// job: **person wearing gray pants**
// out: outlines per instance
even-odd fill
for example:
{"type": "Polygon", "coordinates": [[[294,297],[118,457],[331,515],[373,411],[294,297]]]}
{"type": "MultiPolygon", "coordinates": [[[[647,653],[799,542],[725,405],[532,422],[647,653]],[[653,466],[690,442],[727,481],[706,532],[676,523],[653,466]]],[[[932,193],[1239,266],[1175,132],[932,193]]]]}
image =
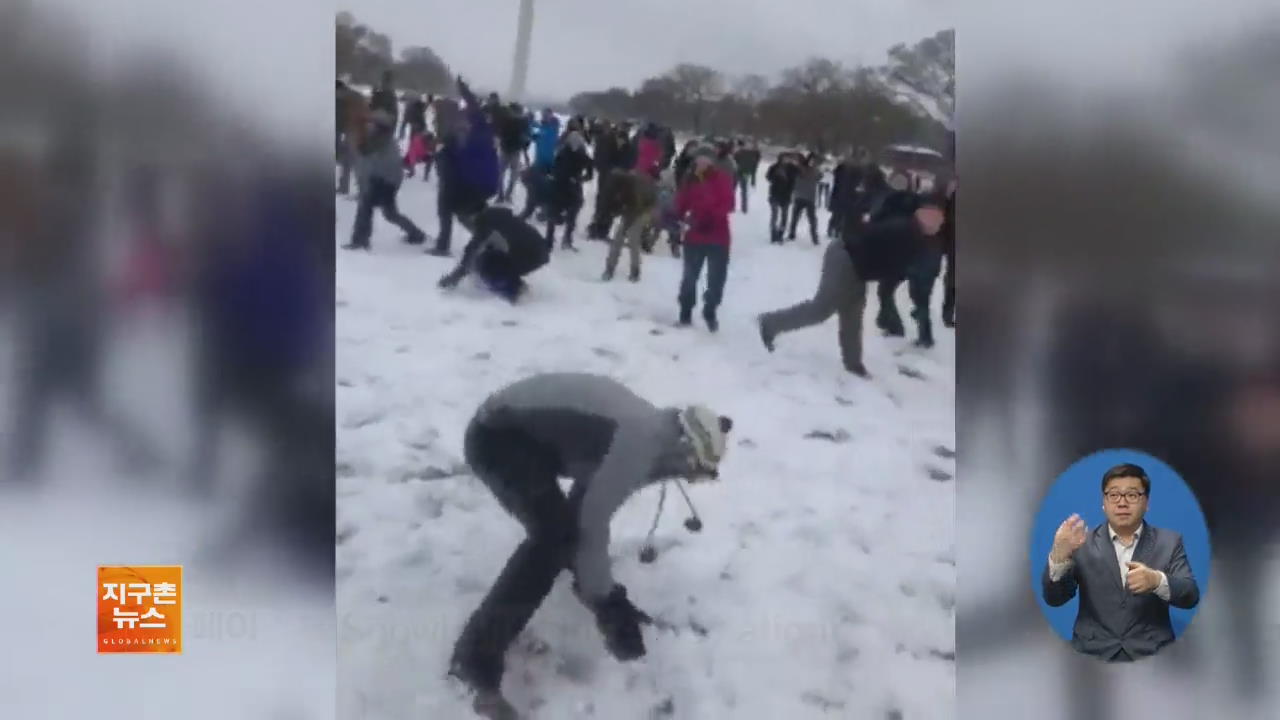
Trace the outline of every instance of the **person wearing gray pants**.
{"type": "Polygon", "coordinates": [[[864,312],[866,283],[858,274],[851,256],[844,243],[836,241],[828,244],[823,259],[818,287],[813,298],[790,307],[763,314],[758,319],[760,333],[767,350],[773,351],[775,338],[779,334],[821,324],[835,314],[839,315],[839,341],[843,363],[848,371],[865,378],[869,376],[862,360],[862,317],[864,312]]]}

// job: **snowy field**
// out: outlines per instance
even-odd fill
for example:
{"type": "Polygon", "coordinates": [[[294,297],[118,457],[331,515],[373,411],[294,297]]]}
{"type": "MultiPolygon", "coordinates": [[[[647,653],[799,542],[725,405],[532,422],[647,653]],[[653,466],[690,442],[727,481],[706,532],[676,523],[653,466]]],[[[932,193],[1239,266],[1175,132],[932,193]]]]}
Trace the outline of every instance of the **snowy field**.
{"type": "MultiPolygon", "coordinates": [[[[337,281],[337,386],[339,718],[469,718],[469,704],[445,679],[451,644],[523,534],[463,464],[462,432],[476,406],[492,391],[535,372],[574,370],[609,374],[658,404],[704,403],[736,420],[720,483],[690,490],[706,525],[698,536],[683,529],[684,505],[673,493],[656,536],[661,555],[651,566],[636,559],[657,503],[657,487],[634,496],[612,521],[615,572],[637,605],[671,627],[646,630],[647,658],[625,665],[608,656],[590,614],[573,597],[565,574],[508,658],[504,693],[529,718],[685,719],[870,718],[954,718],[955,681],[954,426],[954,338],[938,321],[941,291],[935,293],[936,348],[920,352],[903,339],[880,338],[874,327],[875,292],[868,293],[866,360],[872,381],[847,376],[839,364],[835,322],[782,337],[772,356],[761,347],[753,318],[760,312],[793,303],[813,293],[822,249],[803,239],[780,248],[769,243],[764,179],[752,196],[752,213],[732,215],[734,246],[718,336],[707,332],[697,312],[693,329],[675,328],[680,263],[661,246],[644,261],[642,282],[601,283],[606,246],[584,238],[596,187],[589,184],[575,253],[557,249],[550,264],[529,278],[530,291],[515,308],[466,281],[450,294],[434,285],[454,264],[402,243],[399,231],[376,217],[372,252],[340,252],[337,281]]],[[[406,179],[399,207],[433,237],[436,230],[435,183],[406,179]]],[[[338,198],[335,243],[347,242],[355,212],[354,200],[338,198]]],[[[459,254],[469,234],[455,226],[454,252],[459,254]]],[[[906,288],[897,300],[911,332],[906,288]]]]}

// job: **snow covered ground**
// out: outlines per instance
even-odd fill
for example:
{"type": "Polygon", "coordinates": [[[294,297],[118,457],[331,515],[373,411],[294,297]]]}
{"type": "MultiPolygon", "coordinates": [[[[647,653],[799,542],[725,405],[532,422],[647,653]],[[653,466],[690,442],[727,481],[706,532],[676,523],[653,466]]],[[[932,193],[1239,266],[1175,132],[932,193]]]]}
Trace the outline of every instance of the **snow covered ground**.
{"type": "MultiPolygon", "coordinates": [[[[673,494],[656,537],[662,553],[654,565],[641,565],[636,556],[657,505],[656,487],[634,497],[613,519],[614,571],[639,606],[672,627],[646,630],[647,658],[627,665],[612,660],[563,576],[508,659],[505,694],[529,718],[735,718],[954,718],[955,681],[954,426],[954,335],[936,322],[939,345],[928,352],[877,335],[874,294],[868,301],[866,356],[871,382],[845,375],[838,356],[835,322],[780,338],[775,355],[762,349],[754,323],[756,313],[798,301],[813,292],[822,249],[802,240],[780,247],[768,244],[766,187],[760,182],[749,214],[733,215],[734,247],[719,334],[674,327],[680,264],[661,249],[645,258],[642,282],[600,282],[606,246],[579,238],[580,253],[556,251],[551,263],[530,278],[530,293],[515,308],[467,282],[450,294],[434,284],[454,264],[402,243],[397,230],[376,218],[372,253],[341,253],[337,281],[337,385],[339,718],[468,718],[470,705],[445,680],[447,659],[456,635],[521,537],[521,531],[469,472],[461,458],[461,434],[475,407],[493,390],[533,373],[571,369],[609,374],[659,404],[704,403],[736,420],[721,483],[691,490],[706,528],[693,536],[682,527],[683,503],[673,494]]],[[[401,210],[434,236],[436,184],[412,177],[399,195],[401,210]]],[[[338,199],[335,242],[346,243],[355,212],[354,201],[338,199]]],[[[459,253],[469,234],[458,226],[453,247],[459,253]]],[[[593,203],[594,183],[579,225],[586,226],[593,203]]],[[[905,287],[897,300],[906,319],[905,287]]]]}

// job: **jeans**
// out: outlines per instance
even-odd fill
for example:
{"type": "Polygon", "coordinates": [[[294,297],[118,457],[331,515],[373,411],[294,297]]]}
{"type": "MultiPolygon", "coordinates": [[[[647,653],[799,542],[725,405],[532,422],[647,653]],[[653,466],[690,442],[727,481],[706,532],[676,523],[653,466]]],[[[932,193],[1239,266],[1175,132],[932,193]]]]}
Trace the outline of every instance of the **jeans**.
{"type": "Polygon", "coordinates": [[[748,189],[751,182],[751,177],[748,173],[739,172],[736,178],[736,184],[739,192],[740,208],[740,212],[744,213],[748,212],[748,189]]]}
{"type": "Polygon", "coordinates": [[[703,296],[703,305],[704,313],[714,313],[722,301],[730,255],[728,245],[685,244],[683,255],[683,274],[678,299],[682,312],[690,312],[695,305],[697,288],[704,263],[708,266],[706,291],[703,296]]]}
{"type": "Polygon", "coordinates": [[[516,183],[521,171],[522,154],[517,151],[510,153],[504,153],[501,158],[500,177],[506,179],[505,185],[500,182],[503,191],[499,194],[498,202],[510,201],[516,183]]]}
{"type": "Polygon", "coordinates": [[[906,277],[879,283],[878,292],[880,303],[877,325],[891,335],[901,336],[905,334],[903,323],[896,306],[894,294],[904,279],[908,284],[908,291],[913,307],[911,315],[916,321],[920,340],[931,343],[933,338],[930,314],[930,302],[933,288],[941,267],[941,253],[934,250],[928,250],[907,269],[906,277]]]}

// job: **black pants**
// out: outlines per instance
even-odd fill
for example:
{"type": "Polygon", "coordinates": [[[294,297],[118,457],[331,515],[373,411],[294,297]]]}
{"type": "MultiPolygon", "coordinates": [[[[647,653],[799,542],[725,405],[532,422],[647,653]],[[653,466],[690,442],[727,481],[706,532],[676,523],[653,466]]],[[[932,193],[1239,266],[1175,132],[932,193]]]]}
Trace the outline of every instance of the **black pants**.
{"type": "Polygon", "coordinates": [[[790,209],[790,201],[786,200],[770,199],[770,232],[771,242],[780,242],[787,226],[788,217],[790,209]]]}
{"type": "Polygon", "coordinates": [[[806,215],[810,228],[811,238],[814,244],[818,244],[817,225],[815,206],[813,201],[802,199],[797,199],[794,203],[791,219],[789,234],[789,239],[795,239],[797,225],[802,213],[806,215]]]}
{"type": "Polygon", "coordinates": [[[385,219],[405,232],[411,242],[421,242],[425,235],[412,221],[399,213],[396,201],[398,187],[378,178],[369,178],[367,188],[362,188],[351,242],[354,246],[367,247],[370,241],[373,212],[380,208],[385,219]]]}
{"type": "Polygon", "coordinates": [[[557,453],[516,428],[473,422],[466,431],[464,442],[465,459],[503,508],[523,525],[527,535],[511,555],[492,588],[469,619],[454,648],[454,662],[464,664],[473,681],[483,689],[498,689],[504,669],[504,654],[550,592],[561,571],[569,566],[576,541],[576,516],[581,497],[577,489],[567,498],[557,483],[563,469],[557,453]]]}
{"type": "Polygon", "coordinates": [[[553,208],[548,208],[547,219],[547,242],[549,246],[556,241],[556,227],[564,226],[564,242],[573,243],[573,232],[577,227],[577,216],[582,212],[582,188],[576,188],[576,192],[564,192],[563,197],[555,202],[553,208]]]}
{"type": "Polygon", "coordinates": [[[955,255],[954,246],[945,253],[946,267],[943,278],[944,290],[944,297],[942,311],[944,322],[949,325],[953,325],[955,320],[955,255]]]}
{"type": "Polygon", "coordinates": [[[437,210],[440,229],[435,248],[437,252],[447,253],[450,249],[453,223],[454,216],[471,217],[478,213],[486,207],[485,199],[464,189],[460,192],[448,187],[443,177],[439,186],[437,197],[437,210]]]}
{"type": "Polygon", "coordinates": [[[832,238],[839,237],[839,230],[843,224],[843,219],[842,212],[838,209],[832,208],[826,232],[828,237],[832,238]]]}
{"type": "Polygon", "coordinates": [[[817,190],[817,206],[820,208],[825,206],[829,206],[830,193],[831,187],[830,183],[824,181],[819,183],[817,190]]]}
{"type": "Polygon", "coordinates": [[[739,172],[736,179],[736,184],[739,191],[739,208],[740,212],[744,213],[748,212],[748,189],[751,184],[751,176],[747,173],[743,172],[739,172]]]}

